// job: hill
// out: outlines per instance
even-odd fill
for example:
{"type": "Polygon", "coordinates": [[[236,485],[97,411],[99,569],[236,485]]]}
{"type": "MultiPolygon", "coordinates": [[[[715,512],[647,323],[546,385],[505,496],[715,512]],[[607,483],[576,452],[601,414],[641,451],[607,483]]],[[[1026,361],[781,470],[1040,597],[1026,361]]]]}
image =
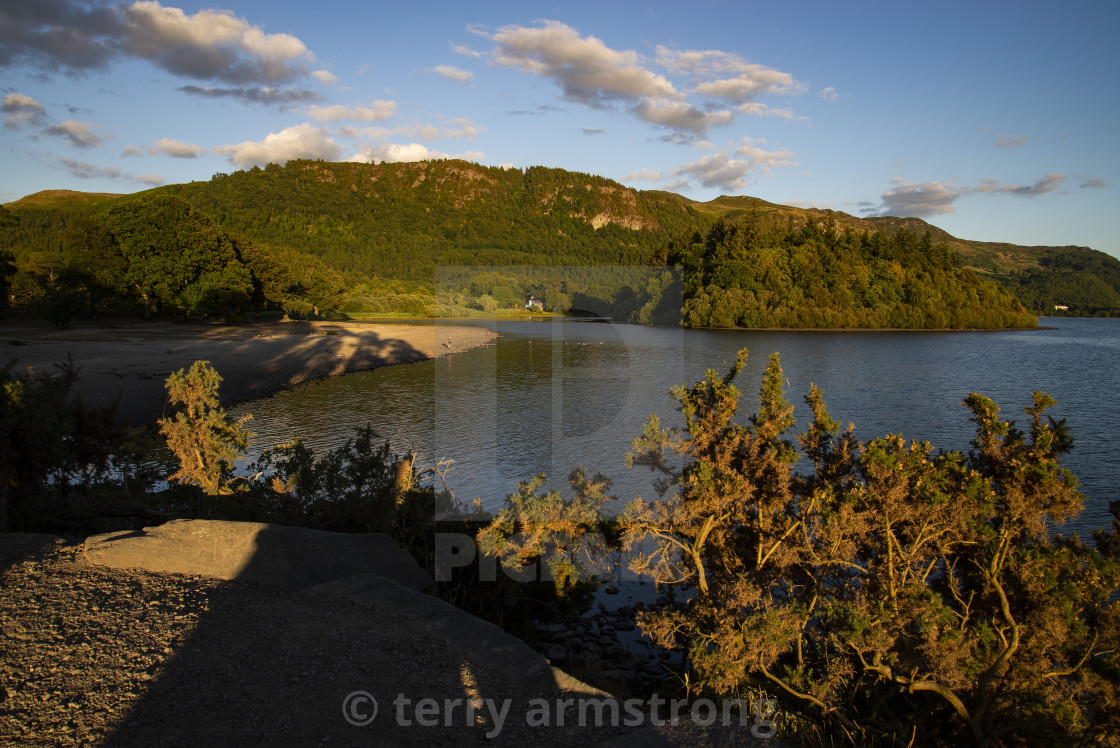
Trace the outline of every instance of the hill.
{"type": "Polygon", "coordinates": [[[746,196],[722,196],[707,203],[679,198],[695,211],[712,217],[729,219],[748,214],[779,216],[799,227],[809,220],[832,220],[838,228],[862,232],[882,231],[889,236],[904,231],[922,235],[928,233],[933,242],[944,245],[958,256],[960,264],[985,277],[990,277],[1017,295],[1032,312],[1043,314],[1120,315],[1120,261],[1110,255],[1087,247],[1069,246],[1026,246],[1007,243],[959,239],[919,218],[902,218],[890,216],[859,218],[843,212],[781,205],[746,196]]]}
{"type": "Polygon", "coordinates": [[[475,265],[639,265],[668,240],[691,229],[697,221],[693,212],[672,197],[642,194],[604,178],[547,168],[507,169],[458,161],[370,164],[293,161],[285,166],[216,175],[210,182],[172,185],[153,191],[177,195],[211,216],[223,227],[264,243],[291,245],[318,256],[334,268],[379,277],[418,281],[431,280],[438,266],[475,265]]]}
{"type": "Polygon", "coordinates": [[[45,208],[60,208],[90,206],[125,196],[121,193],[89,193],[70,190],[57,189],[59,190],[46,190],[31,194],[11,203],[7,203],[7,207],[24,208],[40,207],[45,208]]]}
{"type": "MultiPolygon", "coordinates": [[[[293,257],[311,255],[347,279],[349,311],[384,312],[411,296],[409,311],[416,312],[433,290],[437,268],[472,266],[506,269],[522,266],[644,266],[677,256],[704,238],[714,224],[753,221],[781,227],[787,240],[811,224],[825,226],[838,235],[930,238],[926,242],[951,256],[952,261],[1023,295],[1037,312],[1047,309],[1054,291],[1077,311],[1091,306],[1060,294],[1093,285],[1069,281],[1078,274],[1107,271],[1094,288],[1092,311],[1107,310],[1113,300],[1107,289],[1120,295],[1120,283],[1113,285],[1110,257],[1086,248],[1025,247],[961,240],[917,218],[858,218],[842,212],[784,206],[745,196],[726,196],[700,203],[666,191],[637,191],[601,177],[542,167],[506,169],[453,160],[379,165],[296,160],[285,165],[215,175],[210,181],[171,185],[123,197],[49,190],[7,205],[21,220],[9,239],[19,265],[50,275],[63,258],[63,230],[75,214],[105,215],[112,206],[161,195],[180,197],[228,233],[293,257]],[[1060,278],[1056,291],[1046,284],[1060,278]]],[[[472,279],[450,306],[513,306],[529,292],[549,290],[546,299],[571,302],[571,290],[563,279],[543,283],[510,273],[472,279]]],[[[845,255],[845,262],[855,262],[860,250],[845,255]]]]}

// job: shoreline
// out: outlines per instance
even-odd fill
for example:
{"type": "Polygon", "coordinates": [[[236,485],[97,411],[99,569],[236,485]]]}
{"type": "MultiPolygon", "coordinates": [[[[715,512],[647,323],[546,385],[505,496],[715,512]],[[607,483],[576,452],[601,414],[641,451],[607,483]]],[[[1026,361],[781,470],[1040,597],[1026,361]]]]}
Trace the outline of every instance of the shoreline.
{"type": "Polygon", "coordinates": [[[469,350],[489,343],[499,335],[484,327],[453,324],[420,325],[334,321],[257,322],[236,326],[199,322],[140,321],[136,320],[90,322],[60,330],[38,321],[6,320],[0,323],[0,343],[5,349],[0,365],[15,361],[14,372],[52,373],[70,355],[80,371],[73,389],[89,407],[109,406],[119,398],[117,418],[135,424],[150,422],[164,414],[166,402],[165,380],[172,372],[190,367],[195,360],[208,360],[223,378],[219,389],[223,408],[265,397],[309,381],[388,366],[423,361],[469,350]]]}

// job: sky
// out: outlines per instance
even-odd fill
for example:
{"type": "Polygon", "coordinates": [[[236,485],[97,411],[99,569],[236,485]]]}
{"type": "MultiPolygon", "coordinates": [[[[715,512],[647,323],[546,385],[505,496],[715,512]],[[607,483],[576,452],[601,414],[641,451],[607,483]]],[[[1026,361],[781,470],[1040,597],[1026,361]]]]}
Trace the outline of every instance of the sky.
{"type": "Polygon", "coordinates": [[[127,193],[296,158],[374,162],[453,158],[512,168],[541,165],[600,175],[638,189],[665,189],[702,201],[722,195],[748,195],[778,203],[838,210],[857,216],[918,216],[960,238],[1034,245],[1086,245],[1120,257],[1120,49],[1120,3],[1101,1],[838,2],[573,0],[441,2],[223,0],[211,5],[170,1],[0,0],[0,202],[48,189],[127,193]]]}

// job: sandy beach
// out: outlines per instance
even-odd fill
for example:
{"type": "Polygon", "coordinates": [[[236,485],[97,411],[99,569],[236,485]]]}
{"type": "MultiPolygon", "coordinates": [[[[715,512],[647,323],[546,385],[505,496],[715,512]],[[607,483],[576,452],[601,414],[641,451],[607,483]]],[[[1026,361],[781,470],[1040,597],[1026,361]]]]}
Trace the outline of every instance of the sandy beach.
{"type": "Polygon", "coordinates": [[[4,349],[0,364],[14,361],[14,371],[51,372],[70,355],[80,371],[75,387],[86,405],[105,406],[119,399],[118,417],[137,424],[162,416],[166,402],[164,381],[171,372],[188,367],[196,360],[209,360],[223,378],[220,395],[224,406],[266,396],[306,381],[395,364],[415,362],[459,352],[490,343],[498,334],[484,328],[449,324],[417,325],[349,322],[258,322],[241,326],[188,322],[121,320],[82,323],[61,331],[37,320],[8,319],[0,322],[0,344],[4,349]]]}

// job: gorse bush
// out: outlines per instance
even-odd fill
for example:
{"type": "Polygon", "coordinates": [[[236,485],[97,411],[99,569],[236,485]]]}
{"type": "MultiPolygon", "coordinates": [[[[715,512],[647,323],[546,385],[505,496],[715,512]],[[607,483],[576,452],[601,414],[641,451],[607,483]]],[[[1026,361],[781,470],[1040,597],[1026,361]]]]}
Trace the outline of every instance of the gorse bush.
{"type": "MultiPolygon", "coordinates": [[[[806,397],[814,416],[806,430],[790,435],[795,423],[777,354],[766,369],[756,412],[743,424],[736,421],[741,394],[732,382],[747,360],[744,350],[730,371],[672,391],[682,410],[684,426],[664,428],[654,416],[636,441],[628,462],[657,472],[660,501],[633,500],[618,518],[624,545],[633,551],[632,569],[692,592],[672,596],[674,604],[639,616],[639,625],[657,644],[686,651],[690,685],[707,694],[736,698],[762,694],[778,699],[803,724],[858,743],[881,741],[930,745],[960,742],[1004,745],[1081,742],[1117,731],[1118,606],[1108,598],[1120,583],[1120,524],[1096,535],[1096,548],[1051,530],[1083,506],[1076,479],[1059,462],[1072,443],[1064,424],[1045,417],[1053,399],[1035,393],[1025,430],[1002,418],[994,402],[976,393],[964,400],[977,430],[969,453],[945,452],[892,435],[860,443],[851,426],[841,432],[815,386],[806,397]],[[803,455],[811,469],[794,470],[803,455]]],[[[486,534],[513,534],[515,514],[536,549],[553,544],[549,531],[531,522],[543,512],[514,502],[486,534]]],[[[492,546],[498,553],[525,554],[525,542],[492,546]]],[[[602,530],[608,520],[601,512],[589,518],[585,531],[602,530]]],[[[570,544],[574,529],[564,523],[552,534],[570,544]]]]}
{"type": "Polygon", "coordinates": [[[206,361],[196,361],[188,371],[179,370],[167,378],[168,397],[176,412],[158,422],[179,468],[167,478],[180,487],[167,497],[177,508],[199,517],[272,522],[346,532],[389,532],[416,518],[422,504],[430,514],[435,511],[435,492],[416,490],[412,459],[394,454],[388,442],[381,442],[371,426],[360,427],[353,438],[320,456],[298,439],[269,448],[239,474],[235,464],[245,459],[252,434],[244,426],[250,415],[234,421],[219,404],[220,374],[206,361]]]}

